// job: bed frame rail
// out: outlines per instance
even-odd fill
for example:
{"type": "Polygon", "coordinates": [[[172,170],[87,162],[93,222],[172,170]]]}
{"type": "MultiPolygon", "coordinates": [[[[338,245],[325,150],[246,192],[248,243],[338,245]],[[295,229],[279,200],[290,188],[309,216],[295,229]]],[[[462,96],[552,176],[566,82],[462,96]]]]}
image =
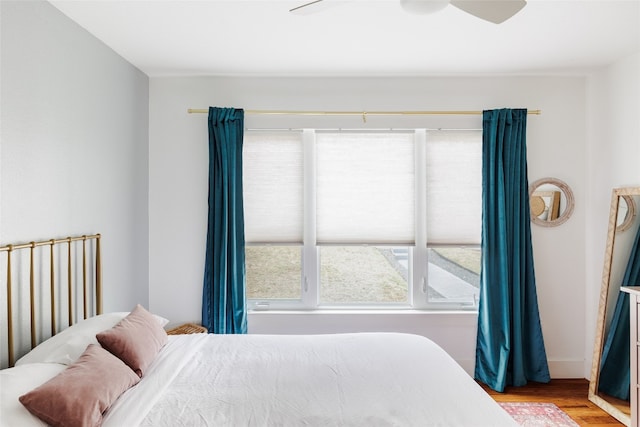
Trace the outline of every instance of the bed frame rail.
{"type": "Polygon", "coordinates": [[[6,251],[6,290],[7,354],[8,366],[13,367],[15,362],[14,335],[15,307],[19,308],[20,294],[24,294],[28,283],[31,349],[38,345],[37,316],[36,302],[46,306],[48,298],[50,309],[50,337],[58,332],[57,318],[63,314],[58,312],[58,301],[66,293],[67,317],[69,327],[79,320],[74,318],[74,312],[81,312],[84,319],[96,314],[102,314],[102,274],[100,240],[101,234],[94,234],[38,241],[0,246],[0,254],[6,251]],[[28,279],[22,276],[20,267],[25,258],[28,262],[28,279]],[[39,261],[48,256],[48,275],[42,269],[39,261]],[[11,262],[14,257],[19,259],[21,265],[13,267],[11,262]],[[95,277],[87,278],[87,262],[95,277]],[[55,266],[62,266],[66,261],[66,271],[57,271],[55,266]],[[48,296],[44,289],[46,285],[45,276],[48,276],[49,287],[48,296]],[[66,292],[63,284],[58,282],[66,276],[66,292]],[[81,250],[81,266],[77,266],[79,255],[81,250]],[[42,248],[36,252],[36,248],[47,245],[50,249],[42,248]],[[94,246],[87,251],[87,243],[94,246]],[[78,295],[82,292],[82,306],[78,295]],[[63,259],[65,251],[67,260],[63,259]],[[18,295],[13,295],[16,290],[18,295]],[[14,283],[15,278],[19,279],[14,283]]]}

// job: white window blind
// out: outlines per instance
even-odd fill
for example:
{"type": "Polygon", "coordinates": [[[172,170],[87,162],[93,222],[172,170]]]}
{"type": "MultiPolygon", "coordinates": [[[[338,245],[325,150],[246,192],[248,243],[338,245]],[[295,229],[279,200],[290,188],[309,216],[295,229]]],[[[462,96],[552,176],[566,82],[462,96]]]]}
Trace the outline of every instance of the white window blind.
{"type": "Polygon", "coordinates": [[[317,180],[317,219],[316,228],[318,244],[380,244],[411,245],[415,242],[414,162],[414,133],[390,132],[318,132],[316,136],[317,180]]]}
{"type": "Polygon", "coordinates": [[[244,136],[243,157],[243,177],[245,228],[245,239],[247,243],[302,243],[303,239],[303,145],[301,132],[259,131],[246,131],[244,136]]]}
{"type": "Polygon", "coordinates": [[[431,244],[480,244],[482,213],[481,201],[482,193],[482,138],[480,130],[460,131],[435,131],[427,131],[427,241],[431,244]]]}

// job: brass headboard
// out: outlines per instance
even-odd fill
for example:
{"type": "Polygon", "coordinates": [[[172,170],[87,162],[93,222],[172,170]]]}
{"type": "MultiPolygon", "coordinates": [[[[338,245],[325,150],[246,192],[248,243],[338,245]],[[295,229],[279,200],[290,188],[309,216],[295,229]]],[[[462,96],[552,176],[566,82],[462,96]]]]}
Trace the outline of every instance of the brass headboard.
{"type": "Polygon", "coordinates": [[[25,294],[28,281],[31,340],[31,349],[38,344],[36,301],[45,306],[48,298],[50,309],[50,337],[59,332],[56,320],[63,315],[58,312],[58,306],[62,304],[64,293],[66,293],[67,317],[68,327],[79,321],[73,317],[75,312],[81,312],[83,318],[102,313],[102,294],[100,234],[53,239],[0,246],[0,255],[5,252],[3,263],[6,268],[6,290],[7,352],[8,366],[12,367],[15,361],[14,334],[15,307],[20,307],[21,296],[25,294]],[[21,264],[16,268],[11,265],[14,258],[18,258],[21,264]],[[24,274],[20,266],[27,264],[28,260],[28,273],[24,274]],[[44,290],[47,275],[49,283],[48,295],[44,290]],[[88,262],[93,277],[87,278],[88,262]],[[63,265],[66,260],[66,268],[56,269],[56,265],[63,265]],[[48,257],[48,275],[47,270],[46,262],[37,262],[48,257]],[[80,307],[79,286],[81,285],[82,304],[80,307]],[[66,290],[61,282],[66,277],[66,290]],[[88,252],[87,244],[91,245],[88,252]],[[80,251],[82,256],[78,261],[80,251]],[[59,299],[61,304],[56,304],[59,299]],[[80,270],[79,261],[82,265],[80,270]]]}

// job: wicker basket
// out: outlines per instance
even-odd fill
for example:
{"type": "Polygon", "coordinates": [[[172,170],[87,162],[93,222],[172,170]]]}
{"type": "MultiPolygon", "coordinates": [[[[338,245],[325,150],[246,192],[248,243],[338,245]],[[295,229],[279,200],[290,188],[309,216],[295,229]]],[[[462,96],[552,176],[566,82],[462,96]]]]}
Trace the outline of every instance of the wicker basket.
{"type": "Polygon", "coordinates": [[[207,328],[203,326],[191,323],[187,323],[171,329],[166,331],[169,336],[170,335],[191,334],[204,333],[208,332],[207,328]]]}

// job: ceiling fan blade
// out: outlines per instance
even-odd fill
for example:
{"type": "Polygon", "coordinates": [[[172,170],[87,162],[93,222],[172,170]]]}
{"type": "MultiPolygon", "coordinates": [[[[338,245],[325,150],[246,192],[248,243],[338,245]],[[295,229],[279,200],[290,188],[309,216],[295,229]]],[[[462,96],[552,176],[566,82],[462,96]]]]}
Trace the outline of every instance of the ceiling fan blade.
{"type": "Polygon", "coordinates": [[[300,5],[289,10],[289,12],[293,13],[297,15],[308,15],[313,14],[324,11],[333,7],[342,5],[346,3],[349,3],[354,0],[316,0],[314,1],[309,1],[300,5]]]}
{"type": "Polygon", "coordinates": [[[520,11],[526,4],[526,0],[451,0],[450,4],[474,16],[487,21],[498,24],[503,22],[510,18],[520,11]]]}
{"type": "Polygon", "coordinates": [[[314,0],[316,1],[311,1],[300,5],[289,10],[289,12],[300,15],[316,13],[321,11],[325,9],[330,6],[328,2],[321,0],[314,0]]]}
{"type": "Polygon", "coordinates": [[[308,2],[295,7],[289,10],[289,12],[303,14],[316,12],[319,4],[323,2],[323,0],[317,0],[309,2],[308,2]]]}

